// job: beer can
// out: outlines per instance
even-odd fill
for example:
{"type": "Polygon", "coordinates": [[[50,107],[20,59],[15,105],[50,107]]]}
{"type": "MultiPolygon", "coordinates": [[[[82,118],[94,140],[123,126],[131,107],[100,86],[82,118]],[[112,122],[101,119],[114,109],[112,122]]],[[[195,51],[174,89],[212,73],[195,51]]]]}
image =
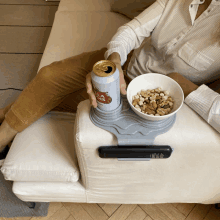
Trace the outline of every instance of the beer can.
{"type": "Polygon", "coordinates": [[[94,64],[93,69],[91,73],[93,88],[96,98],[97,102],[97,106],[100,110],[105,111],[110,111],[114,110],[119,106],[121,101],[120,92],[120,82],[119,71],[114,63],[108,60],[101,60],[94,64]]]}

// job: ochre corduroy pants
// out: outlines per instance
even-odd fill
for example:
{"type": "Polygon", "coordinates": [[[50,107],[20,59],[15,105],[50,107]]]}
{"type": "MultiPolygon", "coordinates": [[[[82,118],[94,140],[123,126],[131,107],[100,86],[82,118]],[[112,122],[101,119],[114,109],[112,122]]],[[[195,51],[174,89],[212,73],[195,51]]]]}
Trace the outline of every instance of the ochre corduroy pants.
{"type": "MultiPolygon", "coordinates": [[[[103,49],[90,52],[86,52],[60,61],[54,62],[40,69],[39,72],[36,76],[27,86],[18,97],[15,102],[7,106],[4,111],[6,123],[15,130],[19,132],[23,131],[26,128],[50,111],[76,112],[78,104],[82,101],[89,98],[86,89],[85,83],[87,74],[92,71],[93,65],[100,60],[104,60],[104,54],[108,48],[101,48],[103,49]]],[[[128,55],[128,59],[122,68],[125,73],[133,51],[128,55]]]]}

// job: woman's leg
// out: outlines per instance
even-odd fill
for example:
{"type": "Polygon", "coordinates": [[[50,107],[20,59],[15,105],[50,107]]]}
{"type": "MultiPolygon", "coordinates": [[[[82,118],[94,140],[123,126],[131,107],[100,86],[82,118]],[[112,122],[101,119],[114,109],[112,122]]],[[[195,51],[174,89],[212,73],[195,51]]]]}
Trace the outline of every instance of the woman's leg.
{"type": "MultiPolygon", "coordinates": [[[[29,84],[20,95],[17,100],[4,108],[2,112],[3,112],[5,119],[0,127],[0,150],[10,142],[14,138],[17,133],[22,131],[49,111],[53,111],[76,112],[78,104],[82,101],[89,98],[85,86],[85,78],[87,73],[91,72],[94,64],[98,61],[104,59],[104,54],[107,48],[102,48],[101,50],[80,54],[80,55],[71,57],[61,61],[55,62],[41,69],[38,74],[29,84]]],[[[126,70],[130,61],[133,51],[128,54],[127,60],[121,69],[126,70]]],[[[125,79],[128,85],[131,79],[125,75],[125,79]]]]}
{"type": "MultiPolygon", "coordinates": [[[[18,132],[9,126],[5,119],[5,116],[7,112],[8,112],[10,108],[14,103],[14,102],[2,109],[0,109],[0,123],[2,123],[0,126],[0,152],[1,152],[7,144],[10,149],[10,147],[12,142],[14,138],[18,132]]],[[[73,113],[76,112],[77,108],[77,105],[82,101],[89,98],[85,87],[84,89],[77,91],[74,93],[72,93],[68,96],[57,106],[53,109],[51,111],[71,112],[73,113]]]]}
{"type": "Polygon", "coordinates": [[[51,110],[57,110],[57,106],[65,109],[70,107],[73,112],[78,103],[83,100],[88,98],[85,87],[85,83],[86,75],[91,72],[94,64],[98,61],[104,59],[104,54],[107,49],[103,48],[100,50],[83,53],[51,64],[40,69],[39,73],[36,76],[28,85],[13,104],[9,108],[5,116],[5,118],[0,128],[0,150],[12,140],[17,133],[22,131],[51,110]]]}
{"type": "MultiPolygon", "coordinates": [[[[71,112],[76,112],[78,103],[84,100],[84,99],[88,99],[88,95],[86,91],[86,88],[83,89],[75,92],[74,92],[69,95],[57,106],[53,109],[50,111],[54,111],[71,112]]],[[[122,68],[124,71],[124,75],[127,85],[128,85],[131,80],[126,74],[126,71],[131,58],[133,53],[133,49],[128,55],[127,57],[127,61],[125,63],[122,68]]],[[[7,106],[2,109],[0,109],[0,123],[2,123],[5,118],[5,116],[6,114],[14,103],[15,102],[11,103],[7,106]]]]}

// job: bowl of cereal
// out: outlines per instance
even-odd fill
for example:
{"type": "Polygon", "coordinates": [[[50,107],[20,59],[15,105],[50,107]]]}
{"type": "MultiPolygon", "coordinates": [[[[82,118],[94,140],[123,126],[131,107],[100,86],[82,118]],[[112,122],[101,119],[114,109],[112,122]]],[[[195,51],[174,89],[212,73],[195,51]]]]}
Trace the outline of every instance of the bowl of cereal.
{"type": "Polygon", "coordinates": [[[139,76],[133,79],[129,84],[127,88],[127,98],[130,105],[132,109],[136,114],[145,119],[153,121],[157,121],[166,119],[170,117],[179,111],[183,104],[184,98],[184,94],[182,89],[178,83],[174,80],[168,76],[156,73],[148,73],[139,76]]]}

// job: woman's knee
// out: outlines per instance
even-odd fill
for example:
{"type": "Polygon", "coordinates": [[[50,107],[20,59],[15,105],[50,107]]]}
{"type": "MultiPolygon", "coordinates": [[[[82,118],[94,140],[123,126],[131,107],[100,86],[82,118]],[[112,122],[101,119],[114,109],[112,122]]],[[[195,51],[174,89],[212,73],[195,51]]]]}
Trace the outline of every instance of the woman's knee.
{"type": "Polygon", "coordinates": [[[57,78],[59,76],[60,72],[61,71],[57,71],[57,66],[58,62],[62,62],[60,61],[56,61],[52,63],[41,68],[38,73],[38,77],[44,78],[45,80],[47,79],[51,80],[53,78],[57,78]]]}
{"type": "Polygon", "coordinates": [[[88,52],[83,53],[76,56],[71,57],[58,61],[53,62],[50,64],[41,68],[38,73],[39,77],[43,77],[45,79],[49,79],[62,77],[65,73],[72,74],[86,75],[88,72],[92,71],[93,65],[98,61],[104,59],[104,54],[107,49],[108,48],[103,48],[101,49],[96,51],[88,52]]]}

